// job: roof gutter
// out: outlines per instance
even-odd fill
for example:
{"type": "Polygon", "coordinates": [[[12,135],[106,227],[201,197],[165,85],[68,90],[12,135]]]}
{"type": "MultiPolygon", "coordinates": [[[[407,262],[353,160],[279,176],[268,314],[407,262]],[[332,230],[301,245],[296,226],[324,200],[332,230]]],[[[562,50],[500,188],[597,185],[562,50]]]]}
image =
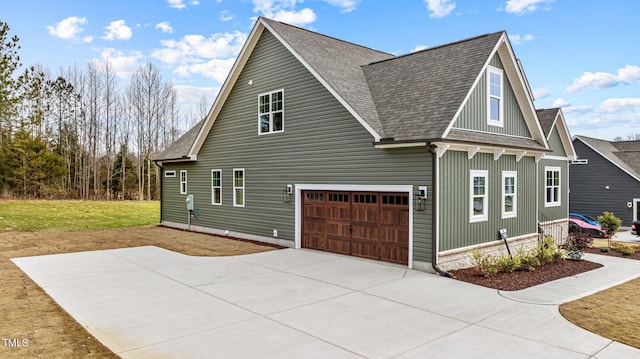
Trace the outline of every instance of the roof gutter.
{"type": "Polygon", "coordinates": [[[438,256],[438,244],[439,238],[438,234],[439,228],[438,215],[437,217],[438,209],[438,183],[439,171],[437,149],[437,145],[430,144],[428,148],[432,155],[432,185],[433,189],[432,212],[432,261],[431,259],[432,266],[436,273],[444,277],[453,278],[454,276],[450,273],[439,268],[437,264],[438,256]]]}

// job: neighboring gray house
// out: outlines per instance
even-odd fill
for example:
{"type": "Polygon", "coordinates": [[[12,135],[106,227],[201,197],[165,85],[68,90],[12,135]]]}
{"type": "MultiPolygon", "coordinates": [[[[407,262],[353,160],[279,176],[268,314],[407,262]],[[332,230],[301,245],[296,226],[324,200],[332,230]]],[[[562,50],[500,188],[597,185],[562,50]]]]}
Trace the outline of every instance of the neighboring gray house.
{"type": "Polygon", "coordinates": [[[538,198],[539,208],[538,219],[546,235],[551,235],[559,242],[563,242],[568,234],[568,220],[569,198],[567,191],[570,176],[569,163],[577,158],[562,110],[558,107],[548,109],[541,109],[536,111],[549,146],[552,151],[544,155],[538,163],[538,198]]]}
{"type": "MultiPolygon", "coordinates": [[[[396,56],[260,17],[256,23],[206,119],[155,159],[162,168],[161,221],[164,225],[279,244],[297,248],[311,248],[403,264],[415,269],[448,269],[468,263],[468,250],[504,248],[504,243],[497,240],[499,230],[505,228],[513,244],[537,240],[539,163],[547,153],[553,162],[570,155],[569,150],[556,154],[548,147],[548,136],[543,130],[534,107],[532,94],[505,32],[497,32],[401,56],[396,56]],[[195,215],[190,217],[185,201],[192,194],[195,215]]],[[[554,126],[565,137],[566,127],[560,114],[554,126]]],[[[567,199],[567,185],[557,186],[558,198],[567,199]]],[[[552,213],[554,220],[567,217],[565,203],[562,213],[552,213]]]]}
{"type": "Polygon", "coordinates": [[[570,211],[587,214],[596,217],[605,211],[614,212],[622,221],[622,226],[630,226],[633,219],[640,219],[640,141],[618,141],[614,142],[582,136],[574,136],[573,143],[579,159],[571,164],[570,192],[570,211]]]}

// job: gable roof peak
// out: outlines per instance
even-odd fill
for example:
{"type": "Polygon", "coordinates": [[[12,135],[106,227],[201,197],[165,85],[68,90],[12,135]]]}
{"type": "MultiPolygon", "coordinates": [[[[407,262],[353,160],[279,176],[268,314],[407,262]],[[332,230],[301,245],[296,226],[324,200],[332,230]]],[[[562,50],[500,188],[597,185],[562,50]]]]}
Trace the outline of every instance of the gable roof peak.
{"type": "Polygon", "coordinates": [[[308,33],[312,36],[318,36],[323,37],[329,40],[338,42],[343,43],[350,46],[361,48],[367,50],[376,52],[395,57],[395,55],[366,46],[358,44],[328,35],[310,30],[305,28],[293,25],[280,21],[271,19],[266,17],[260,16],[259,19],[269,24],[277,24],[295,29],[296,30],[304,31],[308,33]]]}

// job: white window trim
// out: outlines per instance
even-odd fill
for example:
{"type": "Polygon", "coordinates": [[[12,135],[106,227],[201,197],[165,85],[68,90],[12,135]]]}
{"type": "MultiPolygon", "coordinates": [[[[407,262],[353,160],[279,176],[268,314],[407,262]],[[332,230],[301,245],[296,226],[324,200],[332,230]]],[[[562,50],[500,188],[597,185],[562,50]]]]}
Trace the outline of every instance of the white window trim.
{"type": "Polygon", "coordinates": [[[246,193],[245,184],[246,174],[244,168],[234,168],[233,171],[233,206],[236,207],[245,207],[246,199],[246,193]],[[236,184],[236,171],[242,171],[243,174],[242,179],[242,187],[237,187],[236,184]],[[236,190],[238,189],[242,189],[243,196],[242,200],[243,198],[242,204],[238,204],[236,200],[236,190]]]}
{"type": "Polygon", "coordinates": [[[180,173],[180,194],[187,194],[187,189],[188,191],[187,184],[187,180],[188,182],[187,175],[187,171],[185,170],[181,170],[180,173]],[[184,174],[184,179],[183,177],[184,174]]]}
{"type": "Polygon", "coordinates": [[[488,209],[489,205],[488,201],[489,197],[489,193],[488,170],[470,170],[470,177],[469,181],[470,185],[470,189],[469,196],[470,200],[469,205],[470,223],[480,222],[488,220],[488,209]],[[485,181],[485,190],[483,196],[474,196],[474,177],[484,177],[485,181]],[[483,215],[474,215],[474,200],[476,197],[480,197],[484,198],[483,215]]]}
{"type": "Polygon", "coordinates": [[[258,135],[266,135],[276,133],[280,133],[284,132],[285,124],[284,107],[285,109],[284,89],[280,89],[278,90],[270,91],[258,95],[258,135]],[[271,98],[272,94],[277,93],[282,91],[282,129],[277,131],[273,131],[273,116],[274,112],[272,111],[271,102],[271,98]],[[269,95],[269,107],[270,111],[268,112],[269,116],[269,131],[265,132],[261,132],[261,123],[260,118],[261,114],[260,109],[260,98],[265,95],[269,95]]]}
{"type": "Polygon", "coordinates": [[[212,169],[211,174],[211,201],[212,205],[222,205],[222,170],[220,169],[212,169]],[[213,183],[213,177],[216,172],[219,174],[219,181],[220,185],[218,186],[214,186],[213,183]],[[215,188],[219,189],[220,193],[220,201],[216,203],[215,200],[215,188]]]}
{"type": "Polygon", "coordinates": [[[488,66],[487,70],[486,79],[487,103],[487,123],[489,126],[504,127],[504,71],[501,69],[489,66],[488,66]],[[498,97],[491,95],[491,85],[490,76],[492,73],[496,74],[500,76],[500,96],[498,97]],[[491,119],[491,98],[499,98],[499,120],[497,121],[491,119]]]}
{"type": "Polygon", "coordinates": [[[544,166],[544,195],[545,207],[556,207],[561,206],[562,190],[562,176],[561,167],[549,166],[544,166]],[[547,184],[547,173],[551,171],[554,172],[558,171],[558,195],[555,201],[549,203],[547,196],[547,189],[550,188],[547,184]]]}
{"type": "Polygon", "coordinates": [[[176,177],[176,171],[174,170],[170,170],[172,171],[165,171],[165,177],[176,177]]]}
{"type": "Polygon", "coordinates": [[[502,218],[504,219],[509,218],[513,218],[517,217],[517,171],[502,171],[502,218]],[[508,178],[511,177],[514,179],[514,190],[513,194],[509,194],[505,193],[506,187],[506,178],[508,178]],[[513,210],[509,212],[505,211],[506,197],[509,195],[513,196],[512,206],[513,204],[513,210]]]}

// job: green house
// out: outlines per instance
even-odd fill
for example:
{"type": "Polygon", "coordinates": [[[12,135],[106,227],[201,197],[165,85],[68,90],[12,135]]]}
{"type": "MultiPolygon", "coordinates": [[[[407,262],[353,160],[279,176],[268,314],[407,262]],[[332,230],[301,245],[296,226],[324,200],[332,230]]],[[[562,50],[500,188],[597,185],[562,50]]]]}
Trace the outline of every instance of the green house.
{"type": "MultiPolygon", "coordinates": [[[[537,241],[541,193],[544,188],[541,165],[551,153],[561,171],[560,180],[565,185],[568,155],[555,154],[534,107],[533,96],[505,32],[497,32],[400,56],[389,54],[261,17],[259,17],[207,117],[155,159],[162,170],[161,222],[167,226],[272,243],[295,248],[308,248],[397,263],[420,270],[445,270],[466,265],[470,249],[493,250],[505,248],[497,233],[504,228],[513,245],[537,241]],[[190,198],[193,211],[186,208],[190,198]]],[[[560,223],[567,220],[567,185],[553,186],[552,190],[563,203],[557,211],[547,211],[548,221],[560,223]]],[[[569,136],[561,115],[552,127],[564,129],[560,136],[569,136]]]]}

